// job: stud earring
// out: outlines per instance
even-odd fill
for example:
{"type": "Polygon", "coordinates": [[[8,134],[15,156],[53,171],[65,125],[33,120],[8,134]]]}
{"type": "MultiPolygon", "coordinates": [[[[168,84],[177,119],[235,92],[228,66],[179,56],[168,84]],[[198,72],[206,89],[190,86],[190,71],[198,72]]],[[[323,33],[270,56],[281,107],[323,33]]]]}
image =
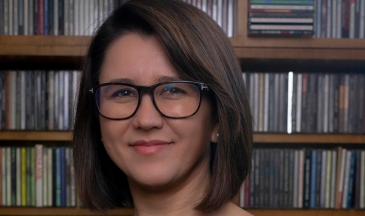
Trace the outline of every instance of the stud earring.
{"type": "Polygon", "coordinates": [[[216,136],[219,137],[219,133],[217,133],[216,136]]]}

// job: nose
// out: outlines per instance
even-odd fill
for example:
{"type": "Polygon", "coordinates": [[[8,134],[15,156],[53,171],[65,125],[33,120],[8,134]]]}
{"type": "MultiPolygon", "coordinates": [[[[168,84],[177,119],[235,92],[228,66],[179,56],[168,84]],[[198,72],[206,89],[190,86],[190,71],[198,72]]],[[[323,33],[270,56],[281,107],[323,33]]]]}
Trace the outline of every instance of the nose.
{"type": "Polygon", "coordinates": [[[139,108],[138,109],[133,117],[133,127],[137,129],[138,128],[144,129],[145,130],[149,130],[155,128],[161,128],[163,125],[163,118],[159,111],[156,108],[153,103],[151,96],[148,94],[142,94],[141,96],[139,108]]]}

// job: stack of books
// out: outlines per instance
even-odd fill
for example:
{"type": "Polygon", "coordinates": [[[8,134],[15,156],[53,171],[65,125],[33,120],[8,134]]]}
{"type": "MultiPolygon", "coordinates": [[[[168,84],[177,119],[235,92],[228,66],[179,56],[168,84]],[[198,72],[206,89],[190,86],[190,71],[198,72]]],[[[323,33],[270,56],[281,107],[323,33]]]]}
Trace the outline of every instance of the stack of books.
{"type": "Polygon", "coordinates": [[[267,35],[290,36],[312,36],[314,33],[314,0],[250,0],[249,7],[248,30],[248,35],[267,35]]]}

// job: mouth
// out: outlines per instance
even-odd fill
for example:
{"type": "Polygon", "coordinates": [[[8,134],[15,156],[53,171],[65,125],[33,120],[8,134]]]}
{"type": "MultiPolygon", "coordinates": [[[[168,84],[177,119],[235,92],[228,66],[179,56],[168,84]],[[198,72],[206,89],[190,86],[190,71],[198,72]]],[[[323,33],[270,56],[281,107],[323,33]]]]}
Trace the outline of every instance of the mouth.
{"type": "Polygon", "coordinates": [[[150,141],[139,141],[135,142],[129,146],[132,147],[138,154],[145,155],[151,155],[159,152],[166,148],[171,144],[172,144],[171,142],[167,142],[158,140],[154,140],[150,141]]]}

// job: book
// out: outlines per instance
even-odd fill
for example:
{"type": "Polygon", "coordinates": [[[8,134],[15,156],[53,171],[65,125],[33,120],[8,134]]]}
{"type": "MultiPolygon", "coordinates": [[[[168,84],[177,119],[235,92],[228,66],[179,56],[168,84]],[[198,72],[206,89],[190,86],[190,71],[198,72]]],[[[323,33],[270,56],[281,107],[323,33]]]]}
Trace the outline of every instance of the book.
{"type": "Polygon", "coordinates": [[[335,209],[341,209],[342,207],[343,186],[343,181],[345,166],[346,153],[346,149],[341,148],[343,147],[338,147],[337,152],[338,159],[337,162],[337,169],[336,174],[337,172],[336,181],[336,190],[335,192],[336,194],[335,209]]]}
{"type": "Polygon", "coordinates": [[[36,146],[35,144],[36,154],[36,181],[36,202],[35,206],[38,207],[42,207],[43,205],[43,163],[43,145],[39,144],[37,144],[36,146]]]}
{"type": "Polygon", "coordinates": [[[304,176],[303,195],[303,208],[308,208],[310,207],[311,191],[311,178],[312,180],[311,174],[312,174],[311,170],[311,166],[312,162],[311,163],[312,155],[311,150],[309,149],[305,149],[305,153],[304,158],[305,159],[304,164],[304,176]]]}

